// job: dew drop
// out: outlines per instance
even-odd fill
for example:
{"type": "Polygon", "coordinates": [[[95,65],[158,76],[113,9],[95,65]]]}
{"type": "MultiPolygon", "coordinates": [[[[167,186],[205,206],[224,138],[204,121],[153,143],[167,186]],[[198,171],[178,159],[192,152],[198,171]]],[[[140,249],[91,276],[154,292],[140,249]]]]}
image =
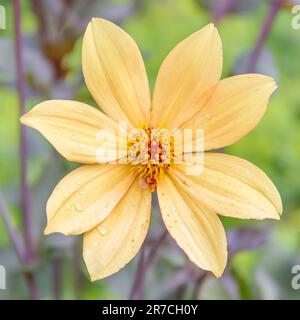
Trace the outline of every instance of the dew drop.
{"type": "Polygon", "coordinates": [[[78,201],[75,205],[76,210],[78,211],[82,211],[83,209],[83,205],[79,202],[78,201]]]}
{"type": "Polygon", "coordinates": [[[88,196],[87,194],[87,198],[90,199],[91,197],[90,193],[88,196]]]}
{"type": "Polygon", "coordinates": [[[71,210],[72,208],[72,206],[71,205],[67,205],[66,208],[67,210],[71,210]]]}
{"type": "Polygon", "coordinates": [[[67,198],[69,194],[66,192],[62,195],[66,198],[67,198]]]}
{"type": "Polygon", "coordinates": [[[84,195],[85,193],[84,189],[83,191],[82,189],[80,192],[81,195],[84,195]]]}
{"type": "Polygon", "coordinates": [[[107,234],[108,231],[107,228],[106,228],[103,226],[99,226],[98,229],[100,234],[103,236],[106,234],[107,234]]]}
{"type": "Polygon", "coordinates": [[[212,113],[206,113],[205,116],[207,119],[211,119],[212,117],[212,113]]]}

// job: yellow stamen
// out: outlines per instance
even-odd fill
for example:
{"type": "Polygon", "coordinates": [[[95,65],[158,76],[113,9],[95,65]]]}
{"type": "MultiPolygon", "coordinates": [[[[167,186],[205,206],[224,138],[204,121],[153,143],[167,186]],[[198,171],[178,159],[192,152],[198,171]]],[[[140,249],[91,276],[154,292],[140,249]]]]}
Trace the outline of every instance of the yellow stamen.
{"type": "Polygon", "coordinates": [[[141,185],[145,186],[149,185],[152,192],[156,190],[158,181],[170,166],[174,159],[174,144],[169,135],[169,131],[166,129],[154,130],[146,127],[135,132],[128,141],[128,161],[134,169],[136,169],[141,179],[141,185]]]}

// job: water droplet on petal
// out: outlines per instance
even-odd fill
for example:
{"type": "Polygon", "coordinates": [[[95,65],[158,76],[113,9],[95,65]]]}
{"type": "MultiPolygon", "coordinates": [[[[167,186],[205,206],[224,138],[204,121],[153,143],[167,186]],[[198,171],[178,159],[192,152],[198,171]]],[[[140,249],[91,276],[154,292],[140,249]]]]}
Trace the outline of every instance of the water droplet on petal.
{"type": "Polygon", "coordinates": [[[63,192],[65,193],[63,194],[65,198],[67,198],[69,194],[67,192],[63,192]]]}
{"type": "Polygon", "coordinates": [[[85,193],[84,189],[83,191],[82,189],[80,192],[81,195],[84,195],[85,193]]]}
{"type": "Polygon", "coordinates": [[[83,209],[83,205],[79,202],[78,201],[75,205],[76,210],[78,211],[82,211],[83,209]]]}
{"type": "Polygon", "coordinates": [[[207,119],[211,119],[212,117],[212,113],[208,112],[210,113],[206,113],[205,116],[207,119]]]}
{"type": "Polygon", "coordinates": [[[107,228],[106,228],[103,226],[99,226],[98,229],[100,234],[103,236],[106,234],[107,234],[108,231],[107,228]]]}
{"type": "Polygon", "coordinates": [[[67,210],[71,210],[72,208],[72,206],[71,205],[67,205],[66,208],[67,210]]]}
{"type": "Polygon", "coordinates": [[[91,197],[90,193],[88,196],[87,194],[87,198],[90,199],[91,197]]]}

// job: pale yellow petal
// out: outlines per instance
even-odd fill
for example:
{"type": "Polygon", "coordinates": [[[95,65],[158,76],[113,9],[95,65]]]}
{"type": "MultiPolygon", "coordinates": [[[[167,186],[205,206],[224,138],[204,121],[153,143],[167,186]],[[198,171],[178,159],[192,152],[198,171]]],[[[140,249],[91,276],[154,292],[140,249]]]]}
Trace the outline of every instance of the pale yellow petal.
{"type": "Polygon", "coordinates": [[[129,261],[133,259],[142,245],[146,236],[150,220],[151,198],[151,194],[150,189],[142,189],[137,180],[135,181],[126,194],[115,208],[103,222],[95,228],[84,234],[83,250],[83,254],[86,265],[92,280],[98,280],[117,272],[126,265],[129,261]]]}
{"type": "Polygon", "coordinates": [[[234,143],[250,132],[256,126],[263,116],[266,110],[269,99],[271,95],[276,88],[276,84],[273,79],[267,76],[256,74],[245,74],[224,79],[220,82],[211,99],[191,120],[184,124],[183,128],[187,128],[191,129],[198,128],[204,129],[204,137],[205,141],[204,146],[205,150],[217,149],[234,143]]]}
{"type": "Polygon", "coordinates": [[[201,268],[213,272],[217,277],[221,276],[225,268],[227,259],[227,244],[225,232],[221,222],[215,213],[204,206],[192,200],[180,187],[176,182],[172,181],[168,175],[165,175],[158,185],[158,197],[160,207],[164,221],[168,230],[171,235],[188,256],[192,262],[201,268]]]}
{"type": "Polygon", "coordinates": [[[167,57],[160,68],[154,91],[151,119],[152,125],[155,127],[177,128],[194,116],[209,99],[220,79],[222,68],[222,44],[216,28],[210,24],[199,31],[193,34],[178,44],[167,57]]]}
{"type": "Polygon", "coordinates": [[[187,192],[195,200],[205,204],[219,214],[226,216],[235,217],[245,219],[253,218],[254,219],[263,219],[268,218],[275,219],[279,219],[282,212],[282,206],[280,196],[276,188],[268,177],[259,169],[248,161],[235,157],[229,155],[213,153],[205,153],[204,162],[204,169],[200,175],[187,175],[186,170],[189,166],[185,164],[183,165],[177,165],[171,169],[172,176],[181,188],[187,192]]]}
{"type": "MultiPolygon", "coordinates": [[[[51,100],[40,103],[21,118],[22,123],[35,129],[42,133],[45,137],[54,147],[61,154],[70,161],[82,163],[97,163],[97,152],[101,147],[105,147],[112,151],[119,148],[119,144],[114,143],[119,141],[115,138],[118,133],[118,125],[113,120],[109,119],[106,115],[92,107],[82,103],[74,101],[60,100],[51,100]],[[107,134],[103,135],[104,131],[107,134]]],[[[118,153],[112,152],[113,156],[108,160],[116,160],[118,153]]],[[[123,150],[126,144],[120,144],[124,145],[123,150]]]]}
{"type": "Polygon", "coordinates": [[[133,127],[139,128],[150,122],[150,109],[151,103],[149,86],[143,59],[136,43],[127,33],[113,23],[103,19],[94,18],[89,24],[85,33],[83,43],[83,72],[88,89],[101,108],[108,116],[117,121],[122,120],[130,122],[133,127]]]}
{"type": "Polygon", "coordinates": [[[88,231],[95,227],[108,216],[126,192],[132,183],[135,177],[135,173],[126,165],[114,165],[108,164],[106,165],[85,165],[71,172],[61,180],[55,188],[47,203],[47,215],[48,223],[44,233],[47,234],[58,232],[68,235],[74,235],[83,233],[88,231]]]}

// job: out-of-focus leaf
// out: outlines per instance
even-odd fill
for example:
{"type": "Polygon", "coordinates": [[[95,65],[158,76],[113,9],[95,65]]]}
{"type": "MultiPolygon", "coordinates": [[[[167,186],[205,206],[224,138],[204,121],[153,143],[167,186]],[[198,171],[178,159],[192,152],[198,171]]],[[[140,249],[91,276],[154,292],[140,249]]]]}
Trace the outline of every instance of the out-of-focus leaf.
{"type": "Polygon", "coordinates": [[[255,274],[255,278],[259,292],[260,292],[260,299],[267,300],[273,300],[280,299],[280,290],[279,285],[270,275],[267,271],[261,268],[260,268],[256,270],[255,274]]]}
{"type": "Polygon", "coordinates": [[[200,300],[226,300],[230,299],[230,297],[226,291],[224,287],[220,281],[214,277],[207,277],[207,278],[203,283],[201,289],[202,290],[199,290],[197,298],[200,300]]]}
{"type": "Polygon", "coordinates": [[[237,2],[235,12],[240,13],[251,13],[251,11],[257,9],[259,6],[261,2],[261,0],[238,0],[240,1],[235,1],[237,2]]]}
{"type": "Polygon", "coordinates": [[[164,1],[150,1],[144,2],[143,14],[136,15],[127,19],[124,25],[125,30],[136,40],[142,51],[144,57],[150,84],[153,87],[159,67],[163,60],[174,46],[179,42],[192,33],[202,28],[210,20],[206,11],[198,7],[194,1],[166,0],[164,1]]]}
{"type": "Polygon", "coordinates": [[[113,1],[104,0],[100,1],[92,1],[92,3],[84,7],[83,10],[85,18],[88,22],[92,17],[99,17],[107,19],[116,22],[114,23],[122,24],[126,18],[127,18],[133,13],[134,13],[137,8],[136,1],[134,0],[126,1],[122,3],[119,1],[113,1]]]}
{"type": "Polygon", "coordinates": [[[226,270],[220,279],[224,288],[232,300],[233,299],[239,299],[240,297],[239,289],[238,284],[236,280],[230,272],[231,271],[226,270]]]}
{"type": "MultiPolygon", "coordinates": [[[[49,85],[53,79],[53,71],[51,66],[44,56],[41,51],[37,46],[36,42],[31,38],[25,38],[24,43],[24,62],[25,74],[28,80],[30,80],[34,82],[36,86],[45,87],[49,85]]],[[[15,61],[14,44],[12,40],[7,38],[0,38],[0,50],[1,54],[0,61],[0,66],[1,76],[0,80],[7,82],[14,82],[16,73],[15,68],[15,61]]]]}
{"type": "MultiPolygon", "coordinates": [[[[259,58],[257,62],[257,64],[253,73],[257,73],[267,75],[274,78],[278,84],[280,82],[278,69],[276,67],[274,59],[272,53],[269,49],[265,48],[264,48],[259,56],[259,58]]],[[[249,61],[250,59],[251,53],[246,53],[238,58],[235,64],[234,69],[234,74],[240,74],[247,73],[247,69],[249,65],[249,61]]]]}
{"type": "Polygon", "coordinates": [[[5,268],[6,274],[6,290],[0,290],[0,300],[17,299],[22,299],[26,298],[26,289],[23,276],[21,270],[21,266],[17,258],[13,249],[11,243],[8,248],[1,248],[0,255],[0,264],[5,268]]]}
{"type": "Polygon", "coordinates": [[[64,171],[63,160],[53,153],[52,153],[43,164],[43,171],[38,180],[36,180],[32,187],[31,198],[31,208],[34,219],[34,234],[36,239],[45,241],[49,246],[53,247],[65,247],[72,243],[72,237],[63,237],[57,234],[47,237],[43,235],[43,231],[46,225],[46,204],[49,197],[54,187],[65,174],[64,171]]]}
{"type": "Polygon", "coordinates": [[[50,89],[50,93],[51,99],[55,99],[72,100],[75,94],[75,89],[74,87],[69,85],[65,82],[62,79],[61,81],[54,82],[50,89]]]}
{"type": "Polygon", "coordinates": [[[266,243],[270,236],[270,231],[267,227],[263,228],[248,227],[244,227],[239,229],[231,230],[227,233],[227,237],[228,245],[229,255],[232,256],[240,251],[257,250],[263,247],[266,243]]]}
{"type": "Polygon", "coordinates": [[[259,0],[204,0],[196,0],[199,4],[200,6],[204,6],[209,8],[212,12],[214,16],[214,18],[218,21],[222,18],[229,14],[235,13],[250,14],[253,10],[257,9],[261,1],[259,0]]]}
{"type": "Polygon", "coordinates": [[[18,144],[18,117],[17,98],[15,94],[11,90],[5,89],[0,89],[1,103],[0,130],[0,187],[2,187],[16,183],[18,180],[19,165],[18,144]]]}

